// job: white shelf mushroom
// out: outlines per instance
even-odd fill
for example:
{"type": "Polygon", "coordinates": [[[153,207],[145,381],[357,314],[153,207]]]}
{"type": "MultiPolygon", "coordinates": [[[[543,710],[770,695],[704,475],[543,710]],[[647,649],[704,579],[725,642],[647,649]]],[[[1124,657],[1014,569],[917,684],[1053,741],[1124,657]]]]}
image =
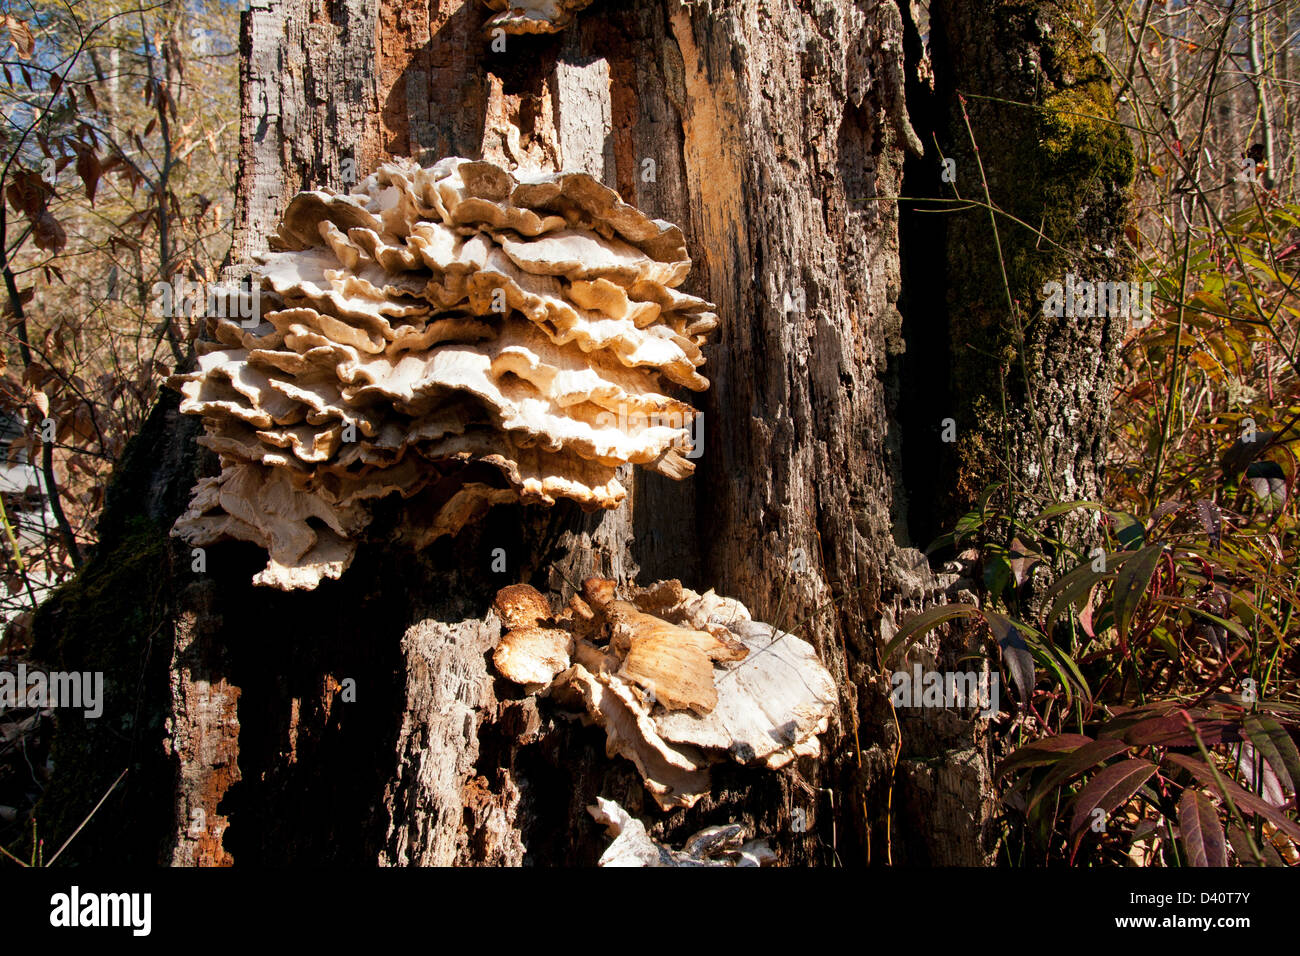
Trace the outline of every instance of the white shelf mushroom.
{"type": "Polygon", "coordinates": [[[485,23],[485,31],[490,33],[498,28],[510,34],[554,33],[564,28],[576,14],[591,4],[594,0],[485,0],[485,4],[490,10],[499,11],[485,23]]]}
{"type": "Polygon", "coordinates": [[[709,591],[702,596],[671,579],[634,592],[628,601],[616,600],[613,581],[591,578],[583,583],[583,594],[554,616],[545,597],[527,585],[512,585],[498,593],[495,608],[505,630],[493,658],[498,672],[531,693],[549,693],[584,710],[584,719],[604,728],[608,756],[622,756],[634,763],[651,795],[662,809],[691,806],[711,789],[709,766],[725,760],[777,770],[800,756],[816,757],[820,752],[819,735],[826,731],[838,698],[835,683],[809,643],[752,619],[742,604],[709,591]]]}
{"type": "Polygon", "coordinates": [[[624,464],[638,464],[679,480],[694,471],[686,455],[697,411],[668,392],[674,384],[697,392],[708,387],[701,348],[717,321],[708,302],[677,290],[691,267],[680,228],[644,215],[586,173],[512,174],[490,163],[451,158],[423,168],[407,160],[384,164],[350,195],[320,189],[295,196],[259,269],[260,305],[253,327],[212,317],[197,370],[168,380],[182,395],[181,411],[204,416],[204,444],[220,455],[221,474],[202,481],[173,532],[199,547],[225,537],[252,541],[268,550],[268,566],[254,581],[284,589],[309,588],[343,573],[369,520],[368,503],[393,494],[420,499],[422,513],[434,515],[421,539],[455,533],[494,503],[513,501],[551,505],[564,496],[589,509],[616,507],[626,495],[614,472],[624,464]]]}

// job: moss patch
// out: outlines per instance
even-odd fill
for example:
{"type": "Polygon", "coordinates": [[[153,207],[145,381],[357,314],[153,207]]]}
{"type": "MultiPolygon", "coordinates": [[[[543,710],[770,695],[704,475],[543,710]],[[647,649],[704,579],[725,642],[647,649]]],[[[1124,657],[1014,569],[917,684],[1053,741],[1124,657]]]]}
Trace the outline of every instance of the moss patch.
{"type": "Polygon", "coordinates": [[[970,21],[950,21],[953,102],[948,120],[948,148],[956,159],[962,196],[984,200],[978,165],[982,162],[992,204],[1010,216],[999,215],[996,238],[986,208],[953,214],[947,236],[949,333],[952,344],[952,387],[959,437],[947,468],[945,513],[951,521],[991,482],[1006,477],[1005,441],[1012,439],[1012,471],[1024,478],[1020,454],[1029,439],[1028,395],[1050,352],[1071,347],[1062,328],[1041,316],[1042,287],[1049,280],[1063,281],[1067,272],[1096,279],[1123,278],[1126,270],[1120,239],[1136,162],[1126,129],[1115,123],[1115,103],[1105,66],[1093,51],[1090,30],[1095,17],[1088,2],[1036,3],[993,1],[984,9],[948,7],[950,15],[971,17],[970,21]],[[969,134],[955,91],[965,92],[969,134]]]}

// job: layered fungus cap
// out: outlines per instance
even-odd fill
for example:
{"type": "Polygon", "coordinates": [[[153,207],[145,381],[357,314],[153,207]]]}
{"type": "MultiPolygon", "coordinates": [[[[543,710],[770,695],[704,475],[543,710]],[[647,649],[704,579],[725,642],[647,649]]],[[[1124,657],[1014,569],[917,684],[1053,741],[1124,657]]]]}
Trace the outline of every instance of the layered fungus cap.
{"type": "Polygon", "coordinates": [[[219,454],[220,474],[200,481],[173,532],[198,547],[229,537],[265,547],[269,562],[254,582],[284,589],[311,588],[347,568],[375,501],[393,495],[420,500],[418,546],[458,530],[496,502],[551,505],[563,496],[590,510],[616,507],[626,495],[615,470],[634,463],[679,480],[694,469],[687,457],[697,411],[669,392],[706,389],[701,348],[717,320],[710,303],[677,290],[691,267],[680,228],[639,212],[591,176],[580,173],[513,174],[491,163],[449,157],[428,168],[406,160],[386,163],[348,195],[319,189],[296,195],[254,273],[259,303],[249,319],[211,317],[195,371],[168,380],[182,395],[181,412],[203,416],[206,432],[198,441],[219,454]]]}

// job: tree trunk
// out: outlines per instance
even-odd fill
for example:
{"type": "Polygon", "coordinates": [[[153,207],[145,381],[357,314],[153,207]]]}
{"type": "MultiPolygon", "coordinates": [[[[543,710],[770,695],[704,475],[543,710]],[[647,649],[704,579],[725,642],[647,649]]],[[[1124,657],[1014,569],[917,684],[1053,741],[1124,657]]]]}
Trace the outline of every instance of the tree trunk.
{"type": "MultiPolygon", "coordinates": [[[[640,471],[620,477],[631,493],[618,511],[587,515],[563,502],[550,510],[509,506],[416,555],[390,542],[404,519],[399,503],[384,506],[349,571],[306,595],[251,587],[260,551],[238,543],[209,548],[203,573],[194,573],[187,548],[157,540],[182,508],[183,490],[216,464],[193,447],[194,428],[164,399],[148,426],[159,457],[135,447],[110,500],[111,515],[138,515],[134,538],[109,521],[87,575],[110,573],[114,553],[146,536],[165,569],[154,582],[165,610],[151,654],[170,654],[169,677],[158,668],[142,683],[149,729],[135,731],[141,767],[173,767],[177,784],[163,858],[177,864],[271,863],[500,864],[594,863],[608,840],[585,811],[598,795],[618,801],[670,844],[709,824],[736,820],[771,838],[783,863],[988,862],[994,817],[986,726],[949,713],[893,714],[878,653],[907,612],[949,597],[956,576],[935,577],[909,542],[904,477],[917,471],[905,428],[929,428],[899,404],[912,391],[900,377],[906,334],[932,340],[948,308],[903,322],[898,204],[904,185],[903,43],[896,11],[878,3],[597,1],[557,35],[509,36],[501,52],[481,30],[489,12],[476,2],[360,0],[325,6],[294,0],[258,7],[243,17],[243,113],[234,270],[264,248],[287,202],[299,188],[348,186],[389,157],[473,156],[513,167],[584,170],[617,189],[628,203],[683,227],[694,266],[684,290],[716,302],[720,325],[707,347],[704,452],[694,477],[680,483],[640,471]],[[733,768],[715,773],[712,793],[690,810],[657,811],[629,762],[606,756],[602,731],[579,726],[493,674],[487,657],[497,635],[487,612],[496,589],[521,580],[566,596],[590,573],[643,584],[667,577],[742,600],[756,617],[806,636],[838,683],[842,700],[818,759],[803,758],[781,771],[733,768]],[[492,569],[496,548],[507,552],[506,572],[492,569]]],[[[55,601],[37,630],[73,656],[78,626],[55,601]]],[[[983,646],[972,634],[924,642],[939,664],[983,646]]],[[[122,846],[97,822],[77,844],[82,855],[122,846]]],[[[129,783],[101,814],[134,813],[148,797],[129,783]]],[[[929,108],[920,135],[951,133],[942,102],[929,108]]],[[[1100,447],[1091,433],[1074,454],[1095,466],[1100,447]]],[[[1075,375],[1058,363],[1035,366],[1043,380],[1075,375]]],[[[1087,385],[1106,388],[1105,361],[1087,385]]],[[[967,17],[980,3],[958,0],[967,17]]]]}
{"type": "Polygon", "coordinates": [[[950,527],[963,510],[995,480],[1012,489],[1012,507],[1021,514],[1043,500],[1091,499],[1099,496],[1110,394],[1126,322],[1120,316],[1044,315],[1044,284],[1073,277],[1090,282],[1127,281],[1130,263],[1123,234],[1134,161],[1126,131],[1116,124],[1112,94],[1103,65],[1092,52],[1092,9],[1084,2],[1050,5],[1023,0],[938,0],[931,9],[935,91],[918,90],[914,101],[938,132],[924,168],[909,183],[909,195],[961,197],[993,206],[956,215],[912,213],[904,229],[912,238],[909,315],[914,316],[908,362],[912,389],[908,394],[909,494],[936,503],[931,509],[913,509],[917,533],[929,538],[950,527]],[[951,183],[943,182],[941,156],[951,161],[951,183]],[[942,425],[949,417],[954,426],[945,440],[942,425]],[[929,368],[941,373],[921,379],[929,368]]]}

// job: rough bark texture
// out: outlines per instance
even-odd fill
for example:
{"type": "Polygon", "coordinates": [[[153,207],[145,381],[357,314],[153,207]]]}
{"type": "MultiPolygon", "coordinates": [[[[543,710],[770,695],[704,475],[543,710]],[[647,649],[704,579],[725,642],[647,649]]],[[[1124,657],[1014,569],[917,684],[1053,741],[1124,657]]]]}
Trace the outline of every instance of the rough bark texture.
{"type": "MultiPolygon", "coordinates": [[[[897,206],[903,175],[896,35],[878,4],[819,0],[690,4],[603,0],[556,36],[509,37],[501,52],[480,32],[486,9],[465,0],[357,0],[327,5],[290,0],[266,9],[256,3],[244,20],[243,134],[234,269],[259,250],[294,190],[359,178],[387,156],[465,156],[594,173],[648,213],[683,225],[695,266],[686,288],[715,302],[722,325],[707,349],[704,454],[691,481],[628,474],[629,501],[617,512],[588,516],[563,503],[550,511],[504,508],[418,556],[386,543],[405,516],[396,504],[378,516],[352,568],[308,595],[252,589],[258,549],[233,543],[208,549],[205,571],[194,574],[186,548],[161,540],[194,478],[213,469],[165,399],[148,427],[171,457],[128,460],[121,486],[174,489],[137,506],[150,545],[164,554],[165,642],[172,668],[142,689],[175,772],[174,820],[159,858],[177,863],[593,863],[607,840],[585,810],[600,795],[645,819],[652,836],[674,843],[705,824],[737,820],[770,837],[787,863],[935,862],[977,864],[988,860],[992,820],[987,743],[977,724],[950,713],[901,716],[901,746],[877,654],[907,611],[949,596],[907,541],[898,402],[903,335],[897,206]],[[657,812],[630,763],[605,757],[603,737],[494,676],[487,659],[496,631],[487,608],[497,588],[521,580],[565,595],[589,573],[645,583],[665,576],[741,599],[756,617],[808,637],[842,689],[840,715],[823,739],[823,757],[777,771],[719,768],[712,794],[689,811],[657,812]],[[494,550],[506,551],[506,572],[493,571],[494,550]]],[[[941,651],[931,636],[928,659],[953,661],[977,641],[958,638],[941,651]]],[[[140,801],[118,803],[103,826],[140,813],[140,801]]],[[[122,535],[104,535],[101,555],[124,546],[122,535]]]]}
{"type": "Polygon", "coordinates": [[[1113,376],[1126,323],[1124,317],[1050,317],[1042,312],[1044,282],[1064,282],[1068,272],[1088,281],[1126,281],[1129,268],[1122,235],[1134,160],[1127,132],[1118,124],[1106,67],[1091,49],[1094,14],[1090,0],[936,0],[930,8],[934,93],[915,85],[913,101],[938,134],[924,163],[909,171],[908,194],[988,200],[997,210],[997,236],[987,207],[939,215],[932,208],[909,221],[911,282],[909,370],[935,369],[933,382],[911,377],[907,486],[913,497],[938,506],[913,510],[916,532],[929,538],[945,528],[992,482],[1011,479],[1023,508],[1034,499],[1072,500],[1098,497],[1113,376]],[[953,183],[942,183],[940,155],[952,160],[953,183]],[[942,421],[950,416],[955,421],[955,442],[944,442],[942,421]]]}

